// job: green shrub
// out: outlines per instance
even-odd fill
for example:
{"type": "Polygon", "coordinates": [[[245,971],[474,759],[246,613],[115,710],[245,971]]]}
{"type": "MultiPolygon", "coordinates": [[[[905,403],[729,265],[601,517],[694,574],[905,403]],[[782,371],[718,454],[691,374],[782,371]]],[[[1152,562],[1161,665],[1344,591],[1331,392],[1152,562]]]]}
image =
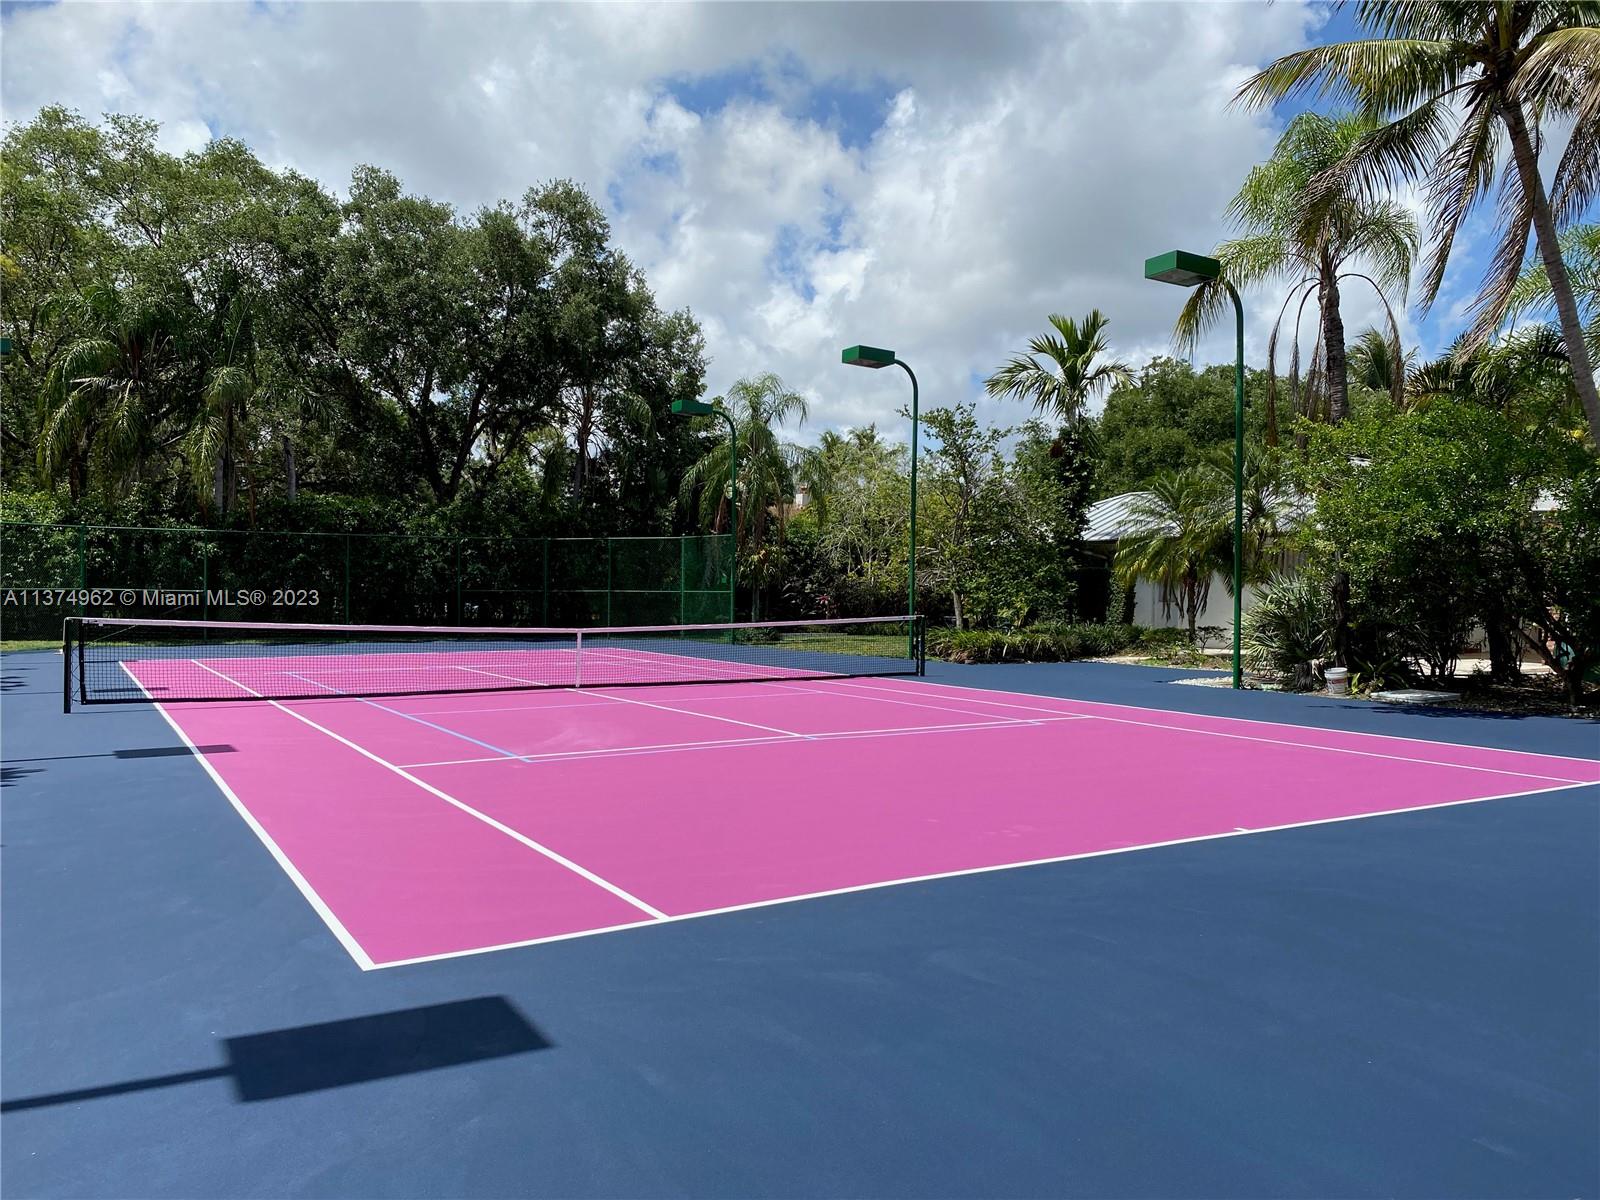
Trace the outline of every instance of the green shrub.
{"type": "Polygon", "coordinates": [[[1331,643],[1333,620],[1327,583],[1309,574],[1299,574],[1272,581],[1251,610],[1244,615],[1241,627],[1241,648],[1243,661],[1251,670],[1268,673],[1297,690],[1311,690],[1317,683],[1316,661],[1325,655],[1331,643]]]}
{"type": "Polygon", "coordinates": [[[927,651],[930,656],[948,661],[964,663],[1032,662],[1056,662],[1112,655],[1126,648],[1134,642],[1138,633],[1137,627],[1121,625],[1073,624],[1050,624],[1011,630],[958,630],[942,627],[931,628],[927,635],[927,651]]]}
{"type": "Polygon", "coordinates": [[[1141,629],[1135,644],[1139,650],[1154,652],[1192,648],[1192,644],[1185,630],[1181,628],[1154,627],[1141,629]]]}

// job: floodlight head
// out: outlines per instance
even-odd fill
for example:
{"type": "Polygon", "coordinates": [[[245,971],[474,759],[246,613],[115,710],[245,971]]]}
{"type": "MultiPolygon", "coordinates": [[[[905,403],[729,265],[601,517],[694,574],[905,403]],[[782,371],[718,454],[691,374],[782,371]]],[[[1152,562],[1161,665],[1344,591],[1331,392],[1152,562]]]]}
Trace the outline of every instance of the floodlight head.
{"type": "Polygon", "coordinates": [[[680,415],[691,415],[695,416],[710,415],[717,411],[714,406],[692,399],[680,399],[672,402],[670,408],[672,413],[680,415]]]}
{"type": "Polygon", "coordinates": [[[1179,250],[1175,250],[1146,260],[1144,270],[1145,278],[1185,287],[1191,287],[1220,277],[1222,264],[1216,259],[1179,250]]]}
{"type": "Polygon", "coordinates": [[[845,364],[872,369],[878,369],[892,365],[896,361],[894,351],[863,345],[857,345],[843,349],[841,361],[845,364]]]}

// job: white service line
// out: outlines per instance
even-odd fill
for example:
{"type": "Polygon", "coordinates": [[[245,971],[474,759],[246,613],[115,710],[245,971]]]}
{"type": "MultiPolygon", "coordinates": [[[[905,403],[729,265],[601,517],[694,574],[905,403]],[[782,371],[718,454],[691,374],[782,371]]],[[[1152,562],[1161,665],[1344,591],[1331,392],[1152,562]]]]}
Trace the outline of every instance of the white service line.
{"type": "MultiPolygon", "coordinates": [[[[809,738],[815,736],[734,718],[673,707],[668,705],[617,695],[613,692],[602,692],[606,699],[683,715],[702,718],[760,730],[793,738],[809,738]]],[[[597,688],[583,689],[583,694],[595,694],[597,688]]]]}
{"type": "Polygon", "coordinates": [[[291,677],[316,687],[321,687],[332,693],[328,698],[360,702],[380,711],[406,719],[464,741],[498,753],[501,757],[514,758],[517,753],[422,718],[422,716],[404,712],[366,697],[352,696],[303,675],[287,672],[291,677]]]}
{"type": "Polygon", "coordinates": [[[595,929],[386,962],[377,965],[378,970],[489,953],[602,934],[646,924],[653,926],[905,885],[1139,852],[1230,838],[1245,837],[1325,825],[1552,793],[1584,785],[1568,785],[1423,805],[1246,829],[1237,829],[1172,840],[928,874],[850,886],[667,916],[658,921],[595,929]]]}
{"type": "Polygon", "coordinates": [[[162,704],[154,699],[124,662],[118,662],[121,668],[152,703],[157,711],[196,759],[236,812],[269,852],[303,897],[361,969],[370,971],[376,964],[255,817],[162,704]]]}
{"type": "MultiPolygon", "coordinates": [[[[540,704],[500,706],[481,708],[469,708],[442,710],[419,710],[414,716],[448,715],[503,712],[541,713],[550,710],[592,707],[593,703],[583,704],[540,704]]],[[[531,693],[530,698],[539,699],[542,693],[531,693]]]]}
{"type": "Polygon", "coordinates": [[[1056,721],[1078,720],[1074,715],[1034,720],[1010,719],[972,723],[945,724],[913,727],[895,727],[873,730],[849,730],[810,734],[801,739],[785,736],[740,738],[552,752],[507,758],[497,756],[408,764],[405,769],[492,763],[559,761],[749,746],[794,744],[797,739],[812,742],[862,739],[949,732],[1038,727],[1056,721]]]}
{"type": "MultiPolygon", "coordinates": [[[[1001,715],[901,698],[891,689],[878,689],[886,694],[859,695],[860,699],[943,711],[977,717],[988,717],[1001,722],[1018,720],[1001,715]]],[[[823,690],[813,687],[806,687],[786,682],[773,682],[764,685],[790,691],[828,697],[841,697],[850,693],[823,690]]],[[[1064,714],[1054,710],[1039,709],[1038,712],[1053,712],[1053,720],[1077,720],[1092,719],[1092,714],[1064,714]]],[[[864,690],[851,688],[852,692],[864,690]]]]}
{"type": "MultiPolygon", "coordinates": [[[[594,649],[586,648],[583,653],[586,658],[598,658],[633,663],[643,660],[661,664],[693,662],[697,670],[703,669],[718,670],[729,673],[718,675],[718,679],[730,682],[760,682],[750,678],[750,664],[730,660],[708,659],[635,648],[594,649]]],[[[764,672],[786,673],[797,678],[809,678],[814,677],[796,668],[785,668],[759,663],[764,672]]],[[[662,683],[667,685],[680,676],[669,676],[662,683]]],[[[605,686],[603,683],[585,686],[605,686]]]]}
{"type": "Polygon", "coordinates": [[[191,659],[194,664],[249,692],[297,720],[322,733],[427,792],[604,889],[657,920],[667,915],[618,886],[568,858],[408,772],[405,768],[396,765],[278,701],[265,697],[201,662],[191,659]]]}
{"type": "MultiPolygon", "coordinates": [[[[1563,776],[1544,775],[1528,771],[1426,759],[1348,747],[1326,745],[1289,739],[1189,727],[1184,725],[1114,716],[1098,713],[1077,714],[1088,719],[1152,728],[1173,732],[1277,745],[1424,765],[1444,767],[1567,784],[1596,783],[1600,780],[1581,780],[1563,776]]],[[[1059,710],[994,701],[994,706],[1060,714],[1059,710]]],[[[1467,746],[1451,743],[1426,743],[1480,751],[1493,748],[1467,746]]],[[[1210,718],[1210,714],[1181,713],[1176,715],[1210,718]]],[[[1137,711],[1154,712],[1159,710],[1139,709],[1135,706],[1115,705],[1120,708],[1133,708],[1137,711]]],[[[1255,722],[1283,729],[1280,723],[1255,722]]],[[[1390,735],[1354,734],[1358,736],[1386,737],[1390,735]]],[[[895,689],[874,689],[893,693],[895,689]]],[[[1078,703],[1102,703],[1097,701],[1083,701],[1078,703]]],[[[1340,734],[1347,731],[1326,731],[1340,734]]],[[[842,680],[840,686],[849,686],[842,680]]],[[[863,690],[853,686],[850,690],[863,690]]]]}

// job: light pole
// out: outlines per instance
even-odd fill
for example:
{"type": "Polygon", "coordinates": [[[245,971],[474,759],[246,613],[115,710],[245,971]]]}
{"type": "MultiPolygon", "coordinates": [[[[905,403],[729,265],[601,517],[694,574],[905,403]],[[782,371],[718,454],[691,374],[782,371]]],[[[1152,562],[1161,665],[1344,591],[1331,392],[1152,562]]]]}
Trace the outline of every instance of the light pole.
{"type": "Polygon", "coordinates": [[[1215,258],[1175,250],[1146,260],[1144,267],[1145,278],[1185,287],[1193,287],[1209,281],[1219,281],[1232,300],[1236,315],[1234,492],[1232,685],[1236,690],[1242,686],[1241,653],[1242,581],[1243,565],[1243,465],[1244,445],[1243,422],[1244,387],[1244,317],[1239,296],[1231,284],[1221,279],[1221,265],[1215,258]]]}
{"type": "Polygon", "coordinates": [[[843,364],[870,369],[879,369],[892,365],[899,366],[910,378],[912,384],[909,551],[908,593],[909,615],[914,617],[917,611],[916,590],[916,546],[918,419],[918,386],[916,377],[909,366],[897,358],[893,351],[864,345],[856,345],[842,350],[843,364]]]}
{"type": "Polygon", "coordinates": [[[672,402],[670,408],[672,413],[682,416],[719,416],[727,423],[730,437],[730,474],[729,491],[730,521],[733,543],[733,556],[729,574],[730,582],[728,619],[730,623],[735,620],[735,599],[737,575],[738,535],[737,512],[737,445],[738,437],[736,425],[730,414],[723,408],[691,399],[680,399],[672,402]]]}

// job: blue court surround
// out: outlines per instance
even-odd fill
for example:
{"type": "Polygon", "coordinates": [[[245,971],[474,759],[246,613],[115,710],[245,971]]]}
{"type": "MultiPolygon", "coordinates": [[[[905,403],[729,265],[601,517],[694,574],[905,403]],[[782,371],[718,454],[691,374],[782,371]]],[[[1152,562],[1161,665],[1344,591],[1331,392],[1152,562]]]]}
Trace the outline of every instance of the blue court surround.
{"type": "MultiPolygon", "coordinates": [[[[6,1197],[459,1196],[1582,1196],[1600,1194],[1600,787],[1439,809],[883,889],[406,968],[361,973],[157,714],[140,706],[60,714],[58,655],[0,658],[3,771],[3,1190],[6,1197]]],[[[1180,672],[1107,665],[929,667],[940,682],[1600,758],[1600,724],[1423,712],[1326,699],[1167,686],[1180,672]]]]}

